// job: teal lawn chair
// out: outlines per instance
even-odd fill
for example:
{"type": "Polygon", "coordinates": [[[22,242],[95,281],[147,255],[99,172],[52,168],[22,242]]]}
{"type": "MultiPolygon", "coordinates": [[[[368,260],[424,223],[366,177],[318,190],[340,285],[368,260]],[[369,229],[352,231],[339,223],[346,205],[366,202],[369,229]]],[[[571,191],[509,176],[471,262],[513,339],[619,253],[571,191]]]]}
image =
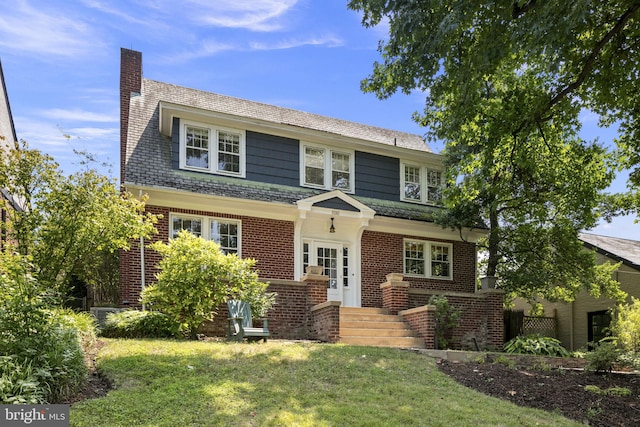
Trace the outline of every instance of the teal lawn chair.
{"type": "Polygon", "coordinates": [[[249,340],[258,340],[263,339],[266,343],[269,336],[268,323],[268,319],[263,319],[263,327],[259,328],[253,327],[250,305],[244,301],[234,300],[229,300],[227,303],[229,315],[228,320],[228,340],[238,341],[242,341],[245,337],[249,340]]]}

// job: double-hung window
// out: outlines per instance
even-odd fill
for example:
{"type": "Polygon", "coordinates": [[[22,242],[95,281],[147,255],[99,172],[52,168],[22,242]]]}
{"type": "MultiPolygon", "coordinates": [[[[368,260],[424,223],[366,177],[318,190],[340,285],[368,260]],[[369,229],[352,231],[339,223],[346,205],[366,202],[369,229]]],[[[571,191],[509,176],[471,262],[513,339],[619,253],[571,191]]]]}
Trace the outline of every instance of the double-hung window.
{"type": "Polygon", "coordinates": [[[238,130],[221,128],[194,123],[187,122],[183,124],[180,142],[180,168],[236,176],[244,176],[245,152],[245,137],[244,132],[238,130]]]}
{"type": "Polygon", "coordinates": [[[336,189],[342,190],[350,193],[354,191],[354,156],[353,152],[330,149],[331,148],[303,144],[301,152],[301,161],[302,165],[301,172],[301,185],[306,186],[331,190],[336,189]]]}
{"type": "Polygon", "coordinates": [[[195,216],[179,214],[170,214],[170,237],[175,238],[180,230],[186,230],[197,236],[203,237],[205,239],[214,241],[219,244],[224,253],[235,253],[240,256],[240,240],[241,221],[219,218],[195,216]]]}
{"type": "Polygon", "coordinates": [[[401,170],[401,200],[427,204],[436,204],[440,203],[442,196],[442,190],[444,186],[444,175],[442,170],[435,169],[411,164],[403,163],[401,170]]]}
{"type": "Polygon", "coordinates": [[[453,249],[452,245],[438,242],[433,242],[417,240],[404,240],[404,274],[414,276],[434,278],[452,279],[452,265],[453,249]]]}

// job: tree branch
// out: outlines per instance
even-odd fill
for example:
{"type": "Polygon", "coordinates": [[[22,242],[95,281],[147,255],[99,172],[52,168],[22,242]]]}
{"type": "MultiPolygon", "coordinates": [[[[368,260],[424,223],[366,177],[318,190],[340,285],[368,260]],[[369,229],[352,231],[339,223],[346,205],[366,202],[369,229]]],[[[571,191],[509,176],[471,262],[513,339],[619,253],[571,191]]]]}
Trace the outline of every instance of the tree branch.
{"type": "Polygon", "coordinates": [[[549,111],[552,107],[581,86],[581,84],[585,81],[592,69],[597,57],[614,36],[620,34],[634,14],[640,9],[640,1],[630,7],[618,20],[616,24],[594,47],[590,54],[586,59],[582,69],[576,80],[567,86],[553,97],[550,101],[545,111],[549,111]]]}
{"type": "Polygon", "coordinates": [[[521,6],[519,6],[517,1],[514,1],[512,15],[513,19],[517,19],[518,18],[536,6],[537,2],[537,0],[529,0],[529,1],[521,6]]]}

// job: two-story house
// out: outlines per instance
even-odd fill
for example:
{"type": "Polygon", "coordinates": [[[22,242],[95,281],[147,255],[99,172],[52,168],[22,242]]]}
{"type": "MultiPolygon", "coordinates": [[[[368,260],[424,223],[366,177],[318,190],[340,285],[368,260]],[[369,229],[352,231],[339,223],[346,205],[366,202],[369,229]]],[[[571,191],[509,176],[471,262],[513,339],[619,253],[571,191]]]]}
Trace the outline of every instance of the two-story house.
{"type": "MultiPolygon", "coordinates": [[[[476,292],[476,241],[482,231],[451,231],[434,224],[431,218],[439,203],[443,182],[443,170],[440,156],[432,152],[420,136],[158,82],[142,77],[142,53],[121,49],[121,183],[131,194],[148,196],[147,210],[164,216],[157,225],[159,239],[168,240],[182,229],[219,243],[224,251],[256,259],[261,280],[270,282],[270,290],[278,293],[277,304],[269,314],[269,327],[275,338],[313,338],[331,341],[346,340],[344,309],[385,309],[393,314],[403,313],[405,322],[420,324],[419,316],[434,316],[426,304],[432,294],[444,295],[466,311],[459,335],[485,332],[494,348],[502,345],[502,295],[496,290],[476,292]]],[[[121,268],[121,306],[138,307],[140,289],[153,281],[158,257],[151,249],[137,247],[123,254],[121,268]]],[[[433,317],[427,331],[418,331],[419,341],[433,347],[433,317]]]]}

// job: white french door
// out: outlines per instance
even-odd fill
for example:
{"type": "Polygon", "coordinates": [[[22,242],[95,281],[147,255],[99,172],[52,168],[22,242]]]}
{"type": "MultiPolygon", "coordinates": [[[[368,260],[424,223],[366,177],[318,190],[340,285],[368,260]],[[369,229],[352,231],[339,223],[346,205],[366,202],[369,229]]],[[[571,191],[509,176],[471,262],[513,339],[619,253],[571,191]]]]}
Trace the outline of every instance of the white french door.
{"type": "Polygon", "coordinates": [[[323,274],[329,278],[327,288],[327,298],[331,301],[341,301],[343,306],[351,306],[355,305],[354,287],[351,282],[349,247],[335,243],[329,243],[317,242],[310,247],[313,258],[317,265],[323,267],[323,274]]]}

